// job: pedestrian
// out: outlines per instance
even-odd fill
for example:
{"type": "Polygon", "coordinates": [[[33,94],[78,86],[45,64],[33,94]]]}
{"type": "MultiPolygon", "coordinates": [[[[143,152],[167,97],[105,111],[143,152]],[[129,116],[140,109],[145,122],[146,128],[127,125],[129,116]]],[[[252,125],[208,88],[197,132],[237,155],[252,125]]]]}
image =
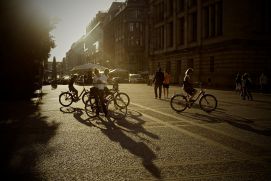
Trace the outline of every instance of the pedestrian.
{"type": "Polygon", "coordinates": [[[162,86],[164,79],[164,75],[162,71],[161,72],[161,68],[158,68],[158,70],[155,75],[153,80],[154,86],[155,97],[157,100],[158,95],[157,94],[157,89],[159,89],[159,99],[161,99],[162,87],[162,86]]]}
{"type": "Polygon", "coordinates": [[[168,70],[166,70],[164,74],[163,88],[164,98],[168,98],[169,88],[170,78],[171,78],[168,70]]]}
{"type": "Polygon", "coordinates": [[[245,100],[246,100],[246,98],[249,100],[253,100],[253,98],[251,92],[252,86],[252,82],[250,78],[248,73],[244,73],[244,75],[242,77],[242,99],[245,100]]]}
{"type": "Polygon", "coordinates": [[[235,79],[235,88],[236,92],[240,94],[242,90],[242,78],[240,73],[238,72],[235,79]]]}
{"type": "Polygon", "coordinates": [[[260,87],[260,88],[262,92],[266,92],[267,90],[268,80],[267,76],[263,73],[262,73],[259,79],[260,87]]]}

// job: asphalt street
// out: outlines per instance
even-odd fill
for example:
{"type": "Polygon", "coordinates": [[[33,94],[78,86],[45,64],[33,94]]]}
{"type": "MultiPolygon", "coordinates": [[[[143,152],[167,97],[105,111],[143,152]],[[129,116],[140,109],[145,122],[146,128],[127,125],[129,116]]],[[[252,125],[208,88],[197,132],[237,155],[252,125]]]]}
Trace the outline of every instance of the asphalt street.
{"type": "MultiPolygon", "coordinates": [[[[82,101],[73,104],[69,107],[62,107],[59,103],[58,97],[61,92],[68,89],[67,85],[61,85],[52,90],[50,86],[43,86],[43,96],[38,105],[26,105],[22,103],[15,103],[23,109],[21,110],[9,108],[8,112],[1,123],[1,136],[8,139],[1,139],[1,143],[9,146],[2,155],[7,154],[4,164],[8,172],[19,176],[15,178],[33,180],[271,180],[271,94],[253,93],[254,101],[243,101],[234,91],[212,90],[206,90],[217,98],[218,104],[217,110],[211,113],[207,113],[201,110],[197,104],[181,113],[177,113],[172,110],[169,103],[170,98],[155,99],[153,87],[142,84],[120,84],[120,91],[127,93],[130,97],[131,102],[128,108],[128,113],[126,119],[109,121],[103,115],[99,118],[90,118],[86,115],[82,101]]],[[[170,86],[170,96],[182,91],[179,87],[170,86]]],[[[80,93],[82,86],[76,86],[80,93]]]]}

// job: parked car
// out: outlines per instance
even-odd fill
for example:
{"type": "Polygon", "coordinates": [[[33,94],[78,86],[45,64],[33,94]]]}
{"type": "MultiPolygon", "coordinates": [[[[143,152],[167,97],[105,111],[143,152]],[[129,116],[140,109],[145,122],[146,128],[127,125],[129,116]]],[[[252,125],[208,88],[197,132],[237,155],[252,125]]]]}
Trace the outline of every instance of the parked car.
{"type": "Polygon", "coordinates": [[[129,74],[129,83],[144,83],[145,81],[145,79],[139,74],[129,74]]]}
{"type": "Polygon", "coordinates": [[[121,77],[113,77],[111,81],[110,82],[112,85],[114,82],[123,83],[128,83],[128,80],[121,77]]]}

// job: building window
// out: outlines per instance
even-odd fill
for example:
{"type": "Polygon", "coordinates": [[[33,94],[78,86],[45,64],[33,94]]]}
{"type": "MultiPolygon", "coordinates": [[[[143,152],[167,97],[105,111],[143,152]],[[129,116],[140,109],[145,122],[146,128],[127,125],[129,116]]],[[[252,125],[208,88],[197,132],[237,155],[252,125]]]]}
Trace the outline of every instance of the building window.
{"type": "Polygon", "coordinates": [[[161,22],[159,21],[163,21],[164,17],[164,3],[162,0],[160,3],[154,6],[154,10],[155,18],[154,18],[156,23],[161,22]]]}
{"type": "Polygon", "coordinates": [[[203,35],[204,33],[204,38],[210,37],[209,36],[209,7],[205,7],[203,11],[203,15],[204,13],[203,18],[204,28],[203,31],[204,29],[203,35]]]}
{"type": "Polygon", "coordinates": [[[172,16],[173,12],[173,0],[168,0],[166,1],[167,5],[167,15],[172,16]]]}
{"type": "Polygon", "coordinates": [[[217,35],[222,35],[223,33],[223,22],[222,24],[223,20],[223,6],[222,1],[221,1],[217,3],[217,35]]]}
{"type": "Polygon", "coordinates": [[[171,23],[168,23],[167,28],[167,47],[172,47],[173,45],[173,22],[169,22],[171,23]]]}
{"type": "Polygon", "coordinates": [[[166,66],[166,70],[167,72],[171,72],[171,62],[169,61],[167,61],[166,66]]]}
{"type": "Polygon", "coordinates": [[[197,5],[197,0],[188,0],[188,7],[191,8],[197,5]]]}
{"type": "Polygon", "coordinates": [[[213,73],[214,71],[214,56],[211,56],[210,59],[210,72],[213,73]]]}
{"type": "Polygon", "coordinates": [[[216,24],[215,18],[216,20],[215,15],[215,5],[213,5],[215,4],[211,5],[210,10],[210,36],[215,36],[215,29],[216,25],[215,22],[216,24]]]}
{"type": "Polygon", "coordinates": [[[193,42],[197,41],[197,12],[193,12],[195,13],[190,14],[190,38],[191,42],[193,42]]]}
{"type": "Polygon", "coordinates": [[[164,47],[164,26],[161,26],[159,29],[159,34],[158,43],[158,47],[159,49],[163,49],[164,47]]]}
{"type": "Polygon", "coordinates": [[[134,29],[134,23],[129,23],[129,30],[132,32],[134,29]]]}
{"type": "Polygon", "coordinates": [[[204,38],[219,36],[223,34],[223,5],[222,0],[215,3],[209,4],[208,5],[204,7],[203,12],[203,34],[204,38]]]}
{"type": "Polygon", "coordinates": [[[178,37],[177,35],[178,39],[177,44],[180,45],[184,45],[185,31],[185,24],[184,17],[180,18],[178,21],[178,26],[179,24],[178,29],[178,34],[177,32],[178,37]]]}
{"type": "Polygon", "coordinates": [[[185,0],[177,0],[177,12],[183,12],[185,9],[185,0]]]}

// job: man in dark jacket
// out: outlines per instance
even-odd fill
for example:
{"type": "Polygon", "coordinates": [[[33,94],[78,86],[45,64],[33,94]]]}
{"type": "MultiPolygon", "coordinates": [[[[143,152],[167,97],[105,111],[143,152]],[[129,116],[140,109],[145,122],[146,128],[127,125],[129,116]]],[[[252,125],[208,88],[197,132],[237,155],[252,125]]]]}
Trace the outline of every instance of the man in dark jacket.
{"type": "Polygon", "coordinates": [[[154,80],[153,78],[154,86],[155,98],[157,98],[157,90],[159,87],[159,99],[161,99],[162,88],[164,77],[164,75],[162,71],[161,72],[161,68],[159,68],[155,75],[154,80]]]}

